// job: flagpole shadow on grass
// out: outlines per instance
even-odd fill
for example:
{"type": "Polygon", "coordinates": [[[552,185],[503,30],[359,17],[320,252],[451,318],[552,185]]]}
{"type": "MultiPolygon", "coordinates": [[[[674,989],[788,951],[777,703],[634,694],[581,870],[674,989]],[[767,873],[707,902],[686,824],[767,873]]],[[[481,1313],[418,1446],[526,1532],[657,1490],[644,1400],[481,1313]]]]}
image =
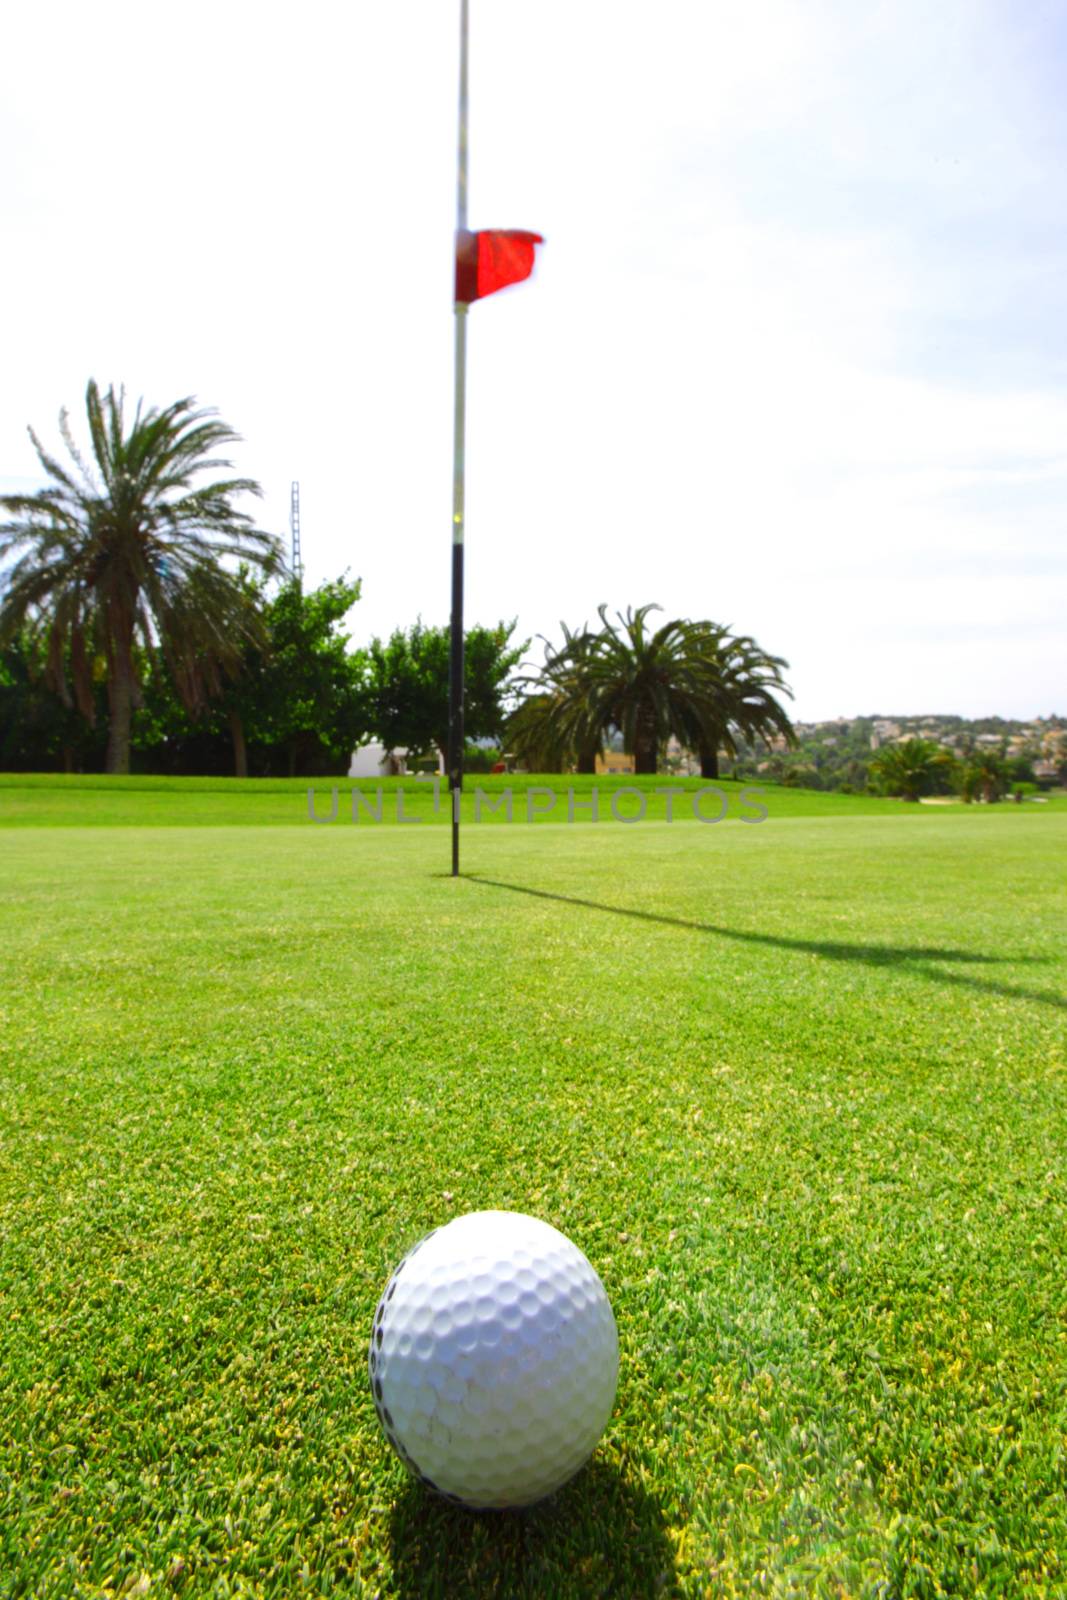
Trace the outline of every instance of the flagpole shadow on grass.
{"type": "Polygon", "coordinates": [[[915,975],[946,984],[965,987],[1004,998],[1026,1000],[1067,1011],[1067,998],[1056,994],[939,969],[924,964],[937,961],[985,965],[1011,961],[1016,964],[1044,964],[1048,958],[1037,956],[1002,956],[949,947],[922,946],[866,945],[838,941],[814,940],[740,930],[721,925],[626,907],[494,879],[466,872],[462,876],[470,883],[671,927],[675,927],[738,942],[815,955],[826,960],[852,962],[873,966],[896,965],[915,975]]]}

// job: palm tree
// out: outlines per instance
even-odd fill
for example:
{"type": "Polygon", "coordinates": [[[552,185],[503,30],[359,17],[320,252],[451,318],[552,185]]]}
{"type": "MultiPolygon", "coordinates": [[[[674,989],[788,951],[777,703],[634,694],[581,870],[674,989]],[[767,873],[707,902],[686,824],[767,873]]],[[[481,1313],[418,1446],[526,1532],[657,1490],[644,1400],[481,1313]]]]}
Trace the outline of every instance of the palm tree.
{"type": "Polygon", "coordinates": [[[584,626],[572,631],[562,622],[563,644],[558,649],[540,635],[545,645],[545,667],[519,681],[537,690],[517,707],[512,719],[517,738],[525,744],[527,753],[522,757],[530,770],[548,771],[562,770],[565,763],[572,762],[579,774],[594,774],[603,745],[605,731],[587,694],[587,680],[591,663],[600,646],[600,636],[584,626]],[[530,760],[551,761],[552,765],[530,767],[530,760]]]}
{"type": "Polygon", "coordinates": [[[581,662],[569,687],[573,715],[600,735],[612,727],[621,731],[625,748],[633,754],[636,774],[655,775],[661,748],[672,735],[708,721],[717,685],[714,670],[687,621],[674,618],[653,631],[648,625],[648,615],[659,607],[651,604],[616,614],[618,626],[608,622],[605,604],[598,608],[603,630],[584,643],[581,662]]]}
{"type": "Polygon", "coordinates": [[[545,667],[528,681],[537,691],[530,716],[542,729],[551,726],[559,742],[577,756],[579,772],[592,772],[606,732],[620,730],[627,750],[634,755],[637,774],[655,774],[661,748],[672,735],[700,752],[703,776],[718,776],[717,753],[721,745],[736,754],[733,729],[755,739],[776,731],[793,741],[792,726],[771,689],[789,693],[779,670],[787,665],[782,659],[766,655],[749,637],[735,637],[716,624],[675,619],[654,630],[647,625],[648,614],[660,608],[651,604],[617,615],[617,625],[608,621],[604,604],[599,607],[601,631],[564,629],[563,647],[547,650],[545,667]]]}
{"type": "Polygon", "coordinates": [[[64,658],[69,655],[74,701],[91,721],[94,659],[106,675],[109,716],[106,768],[110,774],[129,771],[131,712],[139,702],[144,654],[160,647],[184,702],[195,711],[227,667],[236,667],[242,642],[259,639],[259,627],[243,586],[219,561],[234,557],[270,573],[280,564],[280,544],[233,503],[240,494],[261,494],[257,483],[242,477],[199,483],[205,471],[231,468],[231,462],[211,454],[240,438],[213,411],[198,409],[192,396],[161,410],[139,403],[127,428],[123,390],[102,393],[91,379],[85,397],[93,458],[87,462],[74,442],[66,409],[60,413],[60,432],[74,467],[68,468],[46,451],[31,427],[30,436],[51,485],[35,494],[0,497],[0,559],[17,556],[7,573],[0,605],[0,645],[24,629],[46,644],[50,679],[69,704],[64,658]]]}
{"type": "Polygon", "coordinates": [[[999,755],[987,749],[975,751],[962,774],[961,789],[965,799],[972,800],[980,795],[986,803],[995,803],[1000,800],[1007,786],[1008,778],[1005,762],[999,755]]]}
{"type": "Polygon", "coordinates": [[[932,741],[919,738],[910,738],[902,742],[884,746],[870,763],[870,773],[883,793],[917,803],[921,795],[933,792],[951,772],[954,762],[952,754],[932,741]]]}
{"type": "Polygon", "coordinates": [[[682,737],[698,754],[703,778],[719,777],[719,749],[737,757],[736,732],[752,743],[758,738],[768,743],[774,735],[782,736],[791,747],[797,743],[791,722],[776,694],[792,695],[782,675],[789,662],[764,652],[752,637],[731,634],[728,629],[708,621],[689,624],[697,654],[705,663],[708,675],[709,697],[697,717],[688,720],[682,737]]]}
{"type": "Polygon", "coordinates": [[[530,773],[563,773],[572,755],[560,731],[559,702],[548,694],[532,694],[525,696],[508,718],[505,735],[507,748],[530,773]]]}

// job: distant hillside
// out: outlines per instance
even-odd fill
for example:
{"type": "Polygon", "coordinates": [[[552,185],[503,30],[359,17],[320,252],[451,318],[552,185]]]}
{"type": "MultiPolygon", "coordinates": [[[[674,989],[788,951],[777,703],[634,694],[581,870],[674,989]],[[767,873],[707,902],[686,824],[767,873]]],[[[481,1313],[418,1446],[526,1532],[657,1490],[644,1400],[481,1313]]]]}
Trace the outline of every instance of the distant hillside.
{"type": "Polygon", "coordinates": [[[1008,762],[1016,782],[1035,782],[1046,788],[1067,783],[1067,717],[1053,716],[1028,720],[991,718],[969,719],[949,714],[877,715],[794,724],[799,744],[791,750],[780,739],[769,749],[740,742],[738,763],[725,763],[725,771],[733,767],[739,775],[759,774],[779,781],[813,788],[862,791],[868,786],[870,761],[882,746],[915,737],[931,740],[963,760],[979,750],[991,750],[1008,762]]]}

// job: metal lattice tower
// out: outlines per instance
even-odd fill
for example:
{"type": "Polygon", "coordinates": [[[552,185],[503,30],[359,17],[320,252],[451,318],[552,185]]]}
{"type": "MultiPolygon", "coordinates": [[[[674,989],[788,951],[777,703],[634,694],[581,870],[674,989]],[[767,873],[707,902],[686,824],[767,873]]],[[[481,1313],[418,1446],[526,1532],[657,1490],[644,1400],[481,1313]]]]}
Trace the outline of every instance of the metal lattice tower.
{"type": "Polygon", "coordinates": [[[294,576],[298,579],[302,578],[303,570],[301,547],[300,520],[300,506],[299,485],[298,481],[293,481],[291,485],[291,502],[290,517],[291,539],[291,569],[294,576]]]}

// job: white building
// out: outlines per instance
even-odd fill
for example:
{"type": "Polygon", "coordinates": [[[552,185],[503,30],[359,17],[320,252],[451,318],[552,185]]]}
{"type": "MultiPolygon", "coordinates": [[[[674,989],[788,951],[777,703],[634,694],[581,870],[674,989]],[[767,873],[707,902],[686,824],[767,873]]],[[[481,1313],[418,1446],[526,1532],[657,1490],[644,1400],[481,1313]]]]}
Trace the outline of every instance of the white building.
{"type": "MultiPolygon", "coordinates": [[[[390,751],[380,743],[370,743],[355,750],[352,756],[348,775],[352,778],[370,778],[405,776],[409,773],[408,750],[400,748],[390,751]]],[[[444,761],[438,755],[436,771],[444,774],[444,761]]]]}

